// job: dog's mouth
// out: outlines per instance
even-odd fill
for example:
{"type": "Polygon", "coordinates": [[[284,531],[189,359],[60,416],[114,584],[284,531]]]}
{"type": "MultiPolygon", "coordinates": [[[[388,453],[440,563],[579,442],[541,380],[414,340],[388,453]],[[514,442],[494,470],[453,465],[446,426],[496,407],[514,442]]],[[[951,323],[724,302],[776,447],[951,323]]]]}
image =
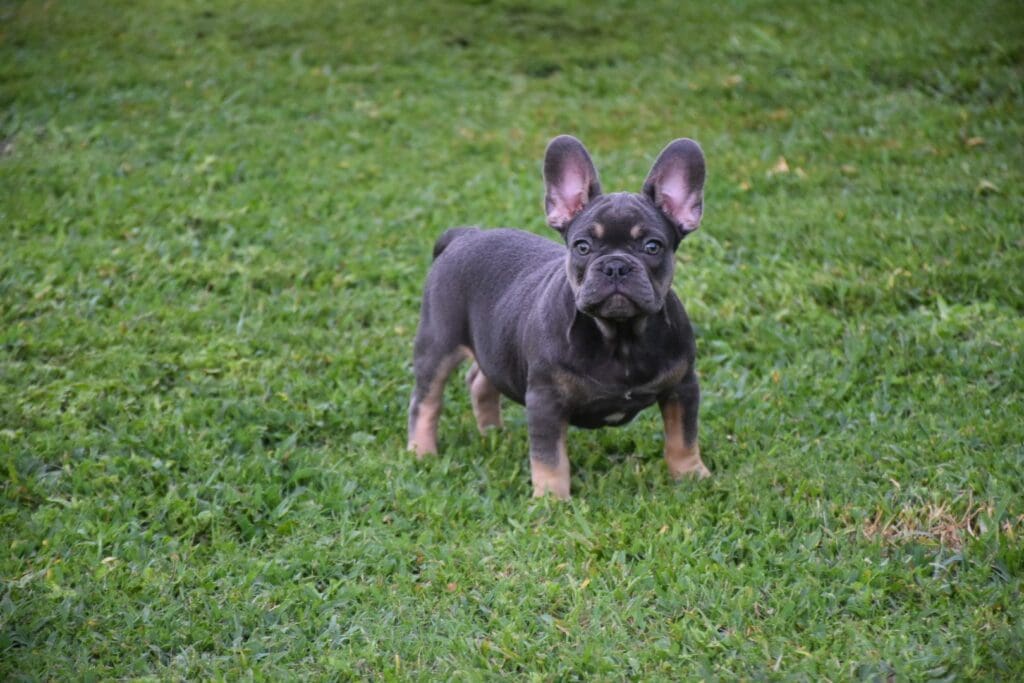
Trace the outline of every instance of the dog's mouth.
{"type": "Polygon", "coordinates": [[[620,292],[616,292],[606,298],[595,306],[591,306],[592,311],[586,311],[594,316],[612,320],[626,320],[637,316],[640,312],[640,307],[624,294],[620,292]]]}
{"type": "Polygon", "coordinates": [[[621,290],[617,289],[603,297],[580,297],[577,302],[577,308],[582,312],[592,317],[618,322],[625,321],[657,312],[657,304],[653,301],[638,300],[621,290]]]}

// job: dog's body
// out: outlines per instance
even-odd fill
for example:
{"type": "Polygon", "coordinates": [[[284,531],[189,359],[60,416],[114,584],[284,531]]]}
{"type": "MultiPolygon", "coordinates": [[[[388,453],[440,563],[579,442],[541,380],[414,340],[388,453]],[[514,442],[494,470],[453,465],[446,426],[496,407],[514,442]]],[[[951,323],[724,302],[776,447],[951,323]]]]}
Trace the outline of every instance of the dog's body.
{"type": "Polygon", "coordinates": [[[694,368],[695,338],[684,308],[671,289],[675,250],[683,236],[697,228],[701,214],[704,162],[700,148],[690,140],[676,140],[662,152],[640,194],[621,193],[601,195],[597,174],[585,149],[576,139],[563,135],[550,143],[545,162],[548,222],[562,233],[569,248],[520,230],[459,228],[445,232],[434,247],[435,261],[427,280],[414,354],[416,382],[409,413],[409,446],[420,455],[436,452],[436,430],[445,380],[467,356],[475,360],[467,378],[480,431],[501,424],[499,401],[502,394],[526,406],[530,441],[531,470],[535,496],[550,492],[564,498],[569,496],[569,466],[566,445],[567,425],[591,428],[628,423],[643,408],[659,402],[665,424],[665,456],[673,476],[708,476],[697,446],[698,384],[694,368]]]}

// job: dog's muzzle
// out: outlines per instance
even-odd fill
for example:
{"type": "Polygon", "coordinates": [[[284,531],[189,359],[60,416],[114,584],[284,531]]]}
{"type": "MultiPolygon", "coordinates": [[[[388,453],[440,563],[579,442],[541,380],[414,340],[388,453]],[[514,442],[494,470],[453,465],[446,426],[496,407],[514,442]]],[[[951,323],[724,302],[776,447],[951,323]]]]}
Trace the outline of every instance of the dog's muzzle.
{"type": "Polygon", "coordinates": [[[578,308],[585,313],[597,317],[615,320],[632,318],[642,314],[651,314],[659,309],[656,295],[643,266],[628,257],[616,254],[603,257],[591,264],[577,296],[578,308]]]}

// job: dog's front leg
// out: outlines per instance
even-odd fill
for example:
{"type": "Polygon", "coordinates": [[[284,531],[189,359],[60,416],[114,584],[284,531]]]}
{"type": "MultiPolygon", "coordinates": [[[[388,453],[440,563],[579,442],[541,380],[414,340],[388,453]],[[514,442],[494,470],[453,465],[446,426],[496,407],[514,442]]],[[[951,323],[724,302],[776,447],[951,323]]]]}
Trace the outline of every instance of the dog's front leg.
{"type": "Polygon", "coordinates": [[[696,375],[691,375],[666,395],[660,398],[659,402],[664,424],[664,457],[673,478],[678,480],[685,476],[708,477],[710,472],[701,459],[698,438],[698,416],[700,393],[696,375]]]}
{"type": "Polygon", "coordinates": [[[570,470],[566,442],[568,422],[555,396],[548,390],[530,388],[527,392],[526,403],[530,450],[531,477],[534,497],[540,497],[550,492],[560,499],[565,500],[570,497],[570,470]]]}

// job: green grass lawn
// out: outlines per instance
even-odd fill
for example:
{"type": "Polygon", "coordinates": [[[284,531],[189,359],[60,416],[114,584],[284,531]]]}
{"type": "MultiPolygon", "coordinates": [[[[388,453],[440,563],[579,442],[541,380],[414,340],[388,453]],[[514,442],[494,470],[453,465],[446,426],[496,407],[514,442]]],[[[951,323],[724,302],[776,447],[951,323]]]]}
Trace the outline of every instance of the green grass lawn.
{"type": "Polygon", "coordinates": [[[410,3],[0,1],[0,678],[5,680],[370,678],[697,679],[1021,679],[1024,671],[1024,16],[1020,2],[895,2],[545,3],[522,0],[410,3]],[[516,226],[555,238],[543,219],[540,162],[548,138],[570,132],[588,144],[607,190],[637,190],[660,147],[679,135],[699,139],[709,160],[704,225],[681,246],[675,286],[696,326],[703,392],[702,449],[713,479],[673,485],[661,457],[661,418],[651,409],[626,428],[570,432],[573,500],[531,500],[524,411],[507,403],[506,431],[478,437],[462,382],[450,383],[439,457],[418,463],[404,450],[413,336],[433,239],[450,225],[516,226]]]}

